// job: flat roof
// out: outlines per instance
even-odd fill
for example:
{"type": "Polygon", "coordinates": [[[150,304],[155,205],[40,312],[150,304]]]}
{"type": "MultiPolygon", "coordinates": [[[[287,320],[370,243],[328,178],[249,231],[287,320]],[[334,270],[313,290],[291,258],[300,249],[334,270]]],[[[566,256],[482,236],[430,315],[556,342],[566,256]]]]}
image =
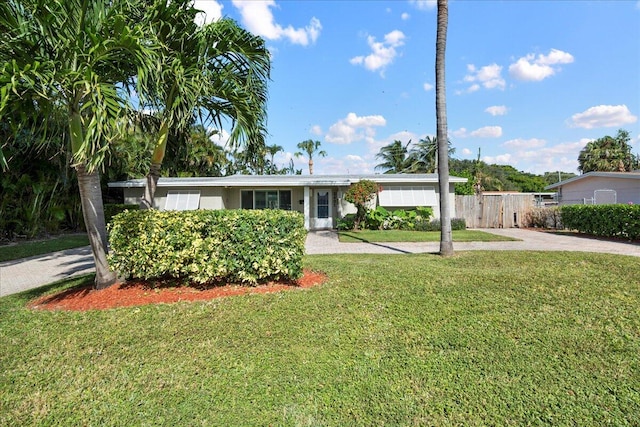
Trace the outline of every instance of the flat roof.
{"type": "Polygon", "coordinates": [[[640,172],[633,171],[635,172],[590,172],[570,178],[566,180],[545,187],[545,189],[552,189],[562,187],[562,186],[576,181],[593,177],[615,178],[618,179],[640,179],[640,172]]]}
{"type": "MultiPolygon", "coordinates": [[[[265,187],[288,186],[302,187],[307,186],[348,186],[361,180],[370,180],[380,184],[417,184],[438,183],[438,174],[365,174],[363,175],[237,175],[222,177],[160,177],[158,183],[158,187],[265,187]]],[[[110,188],[130,188],[145,187],[146,178],[107,183],[110,188]]],[[[449,183],[462,183],[467,182],[467,178],[450,176],[449,183]]]]}

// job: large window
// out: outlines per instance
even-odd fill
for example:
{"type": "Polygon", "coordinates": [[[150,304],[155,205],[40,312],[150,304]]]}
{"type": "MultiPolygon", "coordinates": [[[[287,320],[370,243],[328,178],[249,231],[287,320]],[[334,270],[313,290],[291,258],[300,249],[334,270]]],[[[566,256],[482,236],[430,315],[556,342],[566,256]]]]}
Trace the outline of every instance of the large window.
{"type": "Polygon", "coordinates": [[[177,191],[168,191],[165,204],[165,210],[194,210],[198,209],[199,205],[200,197],[200,191],[194,190],[181,190],[177,191]]]}
{"type": "Polygon", "coordinates": [[[291,210],[291,190],[241,190],[241,209],[276,209],[291,210]]]}

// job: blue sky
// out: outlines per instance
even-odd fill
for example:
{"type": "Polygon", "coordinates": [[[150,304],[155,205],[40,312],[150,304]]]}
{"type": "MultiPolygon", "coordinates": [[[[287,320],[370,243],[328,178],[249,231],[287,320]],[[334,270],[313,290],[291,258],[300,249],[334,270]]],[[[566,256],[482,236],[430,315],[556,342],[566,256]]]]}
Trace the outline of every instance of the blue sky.
{"type": "MultiPolygon", "coordinates": [[[[540,174],[547,171],[577,172],[577,154],[588,141],[607,135],[614,135],[620,127],[631,132],[633,151],[640,154],[640,1],[518,1],[475,1],[450,1],[446,64],[448,129],[457,159],[475,159],[480,149],[482,159],[489,163],[508,164],[519,170],[540,174]]],[[[267,144],[281,144],[286,151],[276,157],[277,164],[287,165],[299,142],[308,139],[319,140],[328,157],[314,159],[314,174],[374,173],[378,161],[375,157],[381,147],[395,140],[414,141],[436,133],[435,104],[435,61],[436,1],[374,1],[254,0],[244,1],[196,0],[196,7],[207,11],[206,20],[231,17],[248,30],[264,38],[272,54],[272,78],[269,91],[267,144]]],[[[293,157],[297,167],[307,174],[306,159],[293,157]]]]}

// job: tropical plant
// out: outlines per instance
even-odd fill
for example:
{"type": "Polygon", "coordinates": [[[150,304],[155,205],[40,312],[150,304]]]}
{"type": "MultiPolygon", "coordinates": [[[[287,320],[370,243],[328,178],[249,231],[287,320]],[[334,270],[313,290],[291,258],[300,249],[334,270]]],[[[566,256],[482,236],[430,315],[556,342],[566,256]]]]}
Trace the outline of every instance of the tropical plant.
{"type": "Polygon", "coordinates": [[[141,201],[141,206],[151,209],[169,139],[173,136],[179,139],[181,134],[186,134],[196,118],[222,131],[224,118],[233,121],[229,142],[232,147],[248,144],[248,153],[264,147],[266,112],[267,86],[270,70],[270,56],[263,39],[248,32],[229,19],[222,19],[200,27],[195,24],[194,19],[199,10],[195,9],[191,0],[157,0],[153,3],[151,12],[145,15],[156,39],[162,47],[160,51],[161,65],[154,76],[155,85],[148,87],[149,109],[157,112],[148,118],[157,125],[157,138],[151,160],[144,197],[141,201]]]}
{"type": "Polygon", "coordinates": [[[452,239],[449,188],[449,167],[447,129],[446,94],[445,77],[445,56],[448,19],[448,0],[438,0],[437,5],[436,59],[435,63],[436,79],[436,111],[438,154],[438,170],[439,192],[441,227],[440,252],[441,256],[452,256],[454,252],[452,239]]]}
{"type": "Polygon", "coordinates": [[[381,147],[380,151],[376,155],[376,159],[383,161],[374,167],[377,170],[383,170],[385,174],[400,173],[404,173],[410,170],[412,161],[408,156],[408,147],[411,143],[411,140],[404,145],[400,140],[394,140],[393,142],[385,146],[381,147]]]}
{"type": "Polygon", "coordinates": [[[354,229],[358,229],[361,223],[365,218],[367,211],[367,205],[377,196],[380,186],[372,180],[361,180],[357,182],[350,185],[350,186],[344,195],[344,200],[355,205],[357,211],[354,220],[354,229]]]}
{"type": "MultiPolygon", "coordinates": [[[[418,143],[413,146],[409,153],[410,170],[415,173],[432,173],[436,172],[438,163],[438,158],[437,154],[438,150],[438,145],[437,138],[435,137],[426,136],[424,139],[420,139],[418,143]]],[[[455,153],[455,148],[451,147],[452,143],[448,139],[448,153],[449,157],[455,153]]]]}
{"type": "Polygon", "coordinates": [[[618,172],[628,172],[633,170],[638,167],[638,158],[631,153],[630,139],[629,132],[620,128],[615,137],[605,136],[596,140],[588,142],[584,148],[580,151],[578,158],[578,170],[584,173],[595,171],[618,172]]]}
{"type": "Polygon", "coordinates": [[[285,151],[281,145],[273,144],[265,147],[266,151],[270,158],[265,162],[267,165],[267,171],[266,169],[267,174],[278,174],[278,169],[274,162],[274,158],[277,153],[285,151]]]}
{"type": "Polygon", "coordinates": [[[17,113],[35,112],[46,122],[47,113],[59,107],[67,112],[69,145],[73,166],[76,170],[84,218],[96,266],[96,287],[101,288],[116,282],[116,274],[110,270],[106,258],[107,242],[102,198],[98,169],[103,162],[110,143],[118,132],[118,120],[124,116],[129,104],[130,84],[135,79],[141,92],[149,70],[153,69],[156,59],[154,45],[146,39],[141,25],[132,23],[129,17],[143,14],[144,3],[127,0],[75,0],[61,1],[39,0],[8,0],[0,3],[0,65],[0,120],[17,113]]]}
{"type": "Polygon", "coordinates": [[[306,140],[297,144],[299,151],[294,154],[297,157],[302,157],[306,153],[308,160],[309,173],[313,176],[313,166],[314,168],[313,156],[316,154],[322,157],[327,157],[327,152],[323,150],[319,150],[321,145],[320,141],[306,140]]]}

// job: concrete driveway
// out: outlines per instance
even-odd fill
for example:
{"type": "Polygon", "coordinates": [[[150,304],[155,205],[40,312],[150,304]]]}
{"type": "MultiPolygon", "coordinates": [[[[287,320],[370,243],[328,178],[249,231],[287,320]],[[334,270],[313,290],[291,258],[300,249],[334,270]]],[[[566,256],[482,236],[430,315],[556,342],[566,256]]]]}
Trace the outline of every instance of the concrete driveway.
{"type": "MultiPolygon", "coordinates": [[[[29,258],[10,261],[0,263],[0,297],[39,287],[60,280],[94,271],[94,265],[89,247],[82,247],[29,258]]],[[[583,237],[568,236],[522,229],[488,229],[482,231],[516,238],[520,241],[454,243],[454,251],[481,250],[511,250],[600,252],[640,257],[640,245],[630,243],[614,242],[583,237]]],[[[306,244],[306,254],[369,253],[373,254],[390,253],[438,253],[440,243],[339,243],[336,231],[317,231],[308,233],[306,244]]]]}

